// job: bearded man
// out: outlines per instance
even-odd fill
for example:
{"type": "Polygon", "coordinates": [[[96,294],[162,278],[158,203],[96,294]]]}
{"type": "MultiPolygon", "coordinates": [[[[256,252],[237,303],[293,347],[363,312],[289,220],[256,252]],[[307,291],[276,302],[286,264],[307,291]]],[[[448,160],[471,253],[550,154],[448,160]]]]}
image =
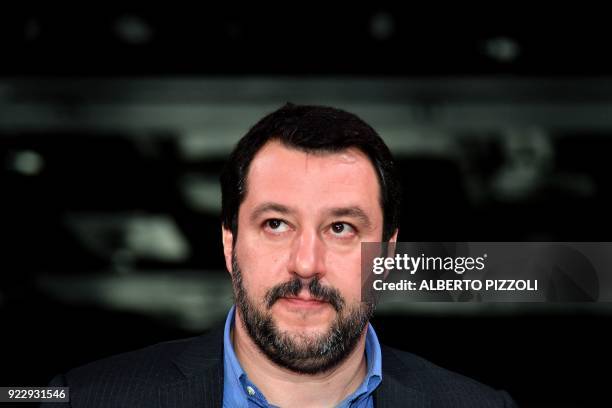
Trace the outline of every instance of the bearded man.
{"type": "Polygon", "coordinates": [[[430,407],[514,407],[509,395],[439,367],[415,355],[380,345],[370,321],[374,311],[374,301],[362,297],[361,242],[397,242],[400,192],[390,151],[374,129],[352,113],[328,107],[288,104],[260,120],[236,145],[222,174],[222,236],[226,266],[232,281],[235,304],[227,315],[224,327],[195,338],[165,343],[99,361],[56,377],[51,385],[70,387],[72,407],[430,407]]]}

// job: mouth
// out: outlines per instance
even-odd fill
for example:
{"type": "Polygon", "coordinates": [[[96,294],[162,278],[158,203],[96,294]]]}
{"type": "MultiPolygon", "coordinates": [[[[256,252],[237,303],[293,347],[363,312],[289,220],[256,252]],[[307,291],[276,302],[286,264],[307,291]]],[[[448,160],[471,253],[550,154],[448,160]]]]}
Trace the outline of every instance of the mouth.
{"type": "Polygon", "coordinates": [[[300,297],[284,297],[280,299],[287,305],[291,307],[303,309],[305,308],[309,309],[322,307],[328,304],[328,302],[312,298],[300,297]]]}

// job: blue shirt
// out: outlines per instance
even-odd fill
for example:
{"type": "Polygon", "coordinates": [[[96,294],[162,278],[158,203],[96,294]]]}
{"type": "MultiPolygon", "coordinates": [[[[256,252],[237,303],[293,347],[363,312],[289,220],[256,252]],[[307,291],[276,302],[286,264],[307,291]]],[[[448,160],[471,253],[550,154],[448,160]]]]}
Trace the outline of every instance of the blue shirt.
{"type": "MultiPolygon", "coordinates": [[[[249,379],[243,370],[235,354],[231,340],[230,331],[234,324],[235,306],[229,311],[225,324],[224,339],[224,379],[223,408],[270,408],[275,406],[268,403],[265,397],[249,379]]],[[[365,379],[355,392],[342,401],[336,408],[373,408],[373,393],[382,381],[382,361],[380,345],[372,325],[368,324],[365,347],[367,370],[365,379]]]]}

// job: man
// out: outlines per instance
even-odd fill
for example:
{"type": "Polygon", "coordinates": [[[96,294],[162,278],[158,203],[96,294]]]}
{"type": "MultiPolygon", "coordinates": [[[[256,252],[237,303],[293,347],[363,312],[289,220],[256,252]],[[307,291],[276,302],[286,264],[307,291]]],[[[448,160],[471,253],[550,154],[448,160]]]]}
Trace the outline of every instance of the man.
{"type": "Polygon", "coordinates": [[[515,406],[508,395],[443,369],[416,356],[380,345],[373,327],[369,323],[375,305],[361,298],[361,242],[396,242],[398,231],[399,193],[390,152],[376,132],[355,115],[332,108],[288,104],[259,121],[235,147],[222,176],[222,233],[225,261],[233,283],[235,306],[230,310],[223,329],[196,338],[162,344],[96,362],[55,378],[52,385],[69,385],[73,407],[219,407],[506,407],[515,406]]]}

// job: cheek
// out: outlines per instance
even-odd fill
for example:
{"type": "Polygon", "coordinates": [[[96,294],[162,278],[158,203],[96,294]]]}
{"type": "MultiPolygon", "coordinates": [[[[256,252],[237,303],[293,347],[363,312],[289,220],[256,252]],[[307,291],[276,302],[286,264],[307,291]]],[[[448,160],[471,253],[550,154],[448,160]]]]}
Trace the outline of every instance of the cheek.
{"type": "Polygon", "coordinates": [[[327,279],[332,285],[340,291],[347,301],[358,301],[361,297],[361,250],[353,251],[349,254],[344,254],[340,256],[333,255],[329,257],[327,279]]]}
{"type": "Polygon", "coordinates": [[[278,251],[267,250],[260,245],[248,245],[248,241],[245,240],[241,242],[239,240],[235,248],[237,260],[242,274],[244,285],[251,296],[261,298],[269,288],[281,282],[283,272],[286,268],[286,256],[278,251]]]}

